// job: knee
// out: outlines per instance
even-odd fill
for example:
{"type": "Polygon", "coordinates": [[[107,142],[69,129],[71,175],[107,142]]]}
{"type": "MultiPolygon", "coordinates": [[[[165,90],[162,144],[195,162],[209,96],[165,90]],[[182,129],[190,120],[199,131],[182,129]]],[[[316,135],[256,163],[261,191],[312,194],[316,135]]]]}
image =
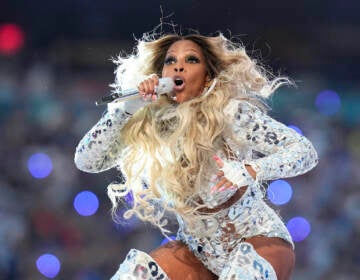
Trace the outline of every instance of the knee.
{"type": "Polygon", "coordinates": [[[169,278],[173,280],[181,279],[182,280],[186,279],[197,280],[211,280],[216,279],[214,274],[211,273],[194,255],[188,248],[185,244],[179,241],[171,241],[149,253],[164,271],[168,274],[169,278]]]}
{"type": "Polygon", "coordinates": [[[141,251],[134,249],[130,250],[125,259],[120,265],[119,268],[116,272],[112,277],[111,280],[134,279],[161,279],[168,280],[169,278],[163,270],[156,262],[153,258],[147,254],[141,251]]]}
{"type": "Polygon", "coordinates": [[[291,275],[295,265],[295,254],[290,244],[279,238],[259,237],[255,237],[245,240],[249,243],[252,244],[257,253],[267,261],[271,264],[276,273],[278,280],[287,280],[291,279],[291,275]]]}

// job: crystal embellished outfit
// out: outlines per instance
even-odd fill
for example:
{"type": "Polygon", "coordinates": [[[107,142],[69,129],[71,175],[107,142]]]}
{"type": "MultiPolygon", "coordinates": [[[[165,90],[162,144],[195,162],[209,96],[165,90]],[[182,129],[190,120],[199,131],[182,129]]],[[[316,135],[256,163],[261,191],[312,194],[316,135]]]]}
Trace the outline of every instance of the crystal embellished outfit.
{"type": "MultiPolygon", "coordinates": [[[[179,230],[176,238],[187,244],[191,251],[202,261],[204,265],[221,279],[276,279],[275,271],[267,261],[257,254],[252,245],[243,240],[247,238],[260,235],[270,237],[279,237],[293,245],[292,239],[280,218],[264,201],[263,181],[296,176],[307,172],[317,164],[317,154],[311,143],[303,136],[265,114],[260,109],[246,101],[231,100],[224,110],[226,117],[232,129],[232,136],[223,135],[226,143],[236,155],[238,161],[229,161],[222,150],[216,154],[226,163],[223,170],[227,179],[238,186],[248,186],[241,198],[229,207],[218,211],[215,215],[189,224],[178,214],[179,230]],[[249,165],[256,171],[256,180],[252,179],[244,167],[245,163],[249,165]],[[246,144],[246,148],[237,146],[232,137],[237,137],[238,142],[246,144]],[[263,156],[254,158],[254,151],[263,156]]],[[[79,169],[89,172],[99,172],[121,164],[118,139],[119,131],[135,111],[145,104],[140,101],[132,101],[114,106],[109,106],[107,111],[101,119],[84,137],[78,145],[75,156],[75,161],[79,169]]],[[[112,279],[168,279],[166,275],[151,257],[140,251],[132,250],[128,255],[126,260],[112,279]],[[120,275],[126,275],[134,278],[126,278],[120,275]]],[[[237,189],[230,189],[220,192],[211,193],[210,189],[216,182],[203,187],[199,195],[206,207],[212,209],[226,202],[236,193],[237,189]]],[[[142,181],[147,182],[146,173],[142,181]]]]}

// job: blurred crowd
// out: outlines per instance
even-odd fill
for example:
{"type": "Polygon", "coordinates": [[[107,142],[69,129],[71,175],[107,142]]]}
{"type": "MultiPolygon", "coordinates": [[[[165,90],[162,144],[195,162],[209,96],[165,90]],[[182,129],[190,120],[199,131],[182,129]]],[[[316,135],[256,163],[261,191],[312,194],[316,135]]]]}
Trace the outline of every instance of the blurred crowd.
{"type": "MultiPolygon", "coordinates": [[[[33,60],[25,65],[14,63],[0,63],[0,158],[0,279],[47,279],[37,270],[36,261],[42,255],[48,253],[56,255],[61,263],[61,269],[55,279],[94,280],[110,278],[129,249],[135,247],[142,250],[149,251],[158,246],[164,238],[153,226],[134,220],[115,223],[110,216],[111,203],[106,195],[106,186],[119,175],[115,169],[101,174],[86,174],[77,170],[73,162],[74,151],[77,144],[86,131],[100,118],[105,107],[95,107],[94,101],[109,92],[109,85],[113,79],[110,61],[108,69],[75,69],[57,66],[45,61],[33,60]],[[80,216],[73,207],[74,196],[82,190],[90,190],[98,196],[100,203],[98,211],[93,216],[80,216]],[[27,161],[33,153],[45,153],[52,159],[53,170],[47,178],[35,179],[28,170],[27,161]]],[[[293,197],[287,205],[273,207],[278,209],[285,222],[296,215],[304,217],[311,223],[311,234],[303,241],[296,243],[296,253],[297,261],[293,279],[343,279],[348,280],[357,279],[360,274],[360,171],[360,144],[359,119],[360,103],[356,86],[336,83],[320,76],[314,78],[311,73],[298,74],[298,88],[283,88],[269,102],[273,109],[269,114],[283,123],[297,125],[314,144],[319,154],[319,165],[306,175],[286,180],[293,186],[293,197]],[[331,116],[320,114],[313,102],[320,91],[329,88],[337,92],[341,100],[341,109],[331,116]]]]}

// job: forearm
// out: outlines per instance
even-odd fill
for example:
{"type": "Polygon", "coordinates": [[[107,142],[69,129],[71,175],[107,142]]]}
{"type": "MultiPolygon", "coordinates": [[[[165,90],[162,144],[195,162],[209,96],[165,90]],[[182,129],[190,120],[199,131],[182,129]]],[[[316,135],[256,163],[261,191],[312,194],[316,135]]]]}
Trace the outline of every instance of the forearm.
{"type": "Polygon", "coordinates": [[[245,167],[246,169],[253,179],[256,179],[256,172],[252,167],[251,165],[245,164],[245,167]]]}
{"type": "Polygon", "coordinates": [[[106,112],[96,125],[88,131],[78,144],[75,153],[74,161],[77,168],[85,172],[94,173],[100,172],[111,168],[115,166],[117,161],[117,158],[120,152],[120,141],[119,143],[120,130],[131,116],[123,112],[119,112],[117,115],[106,112]]]}
{"type": "Polygon", "coordinates": [[[256,180],[270,180],[300,175],[310,170],[317,164],[318,160],[317,154],[311,142],[305,137],[299,134],[292,129],[268,116],[256,107],[246,102],[235,101],[228,106],[227,112],[234,135],[237,141],[248,146],[251,150],[259,152],[264,156],[256,159],[246,159],[244,163],[251,166],[249,173],[252,177],[256,176],[256,180]]]}

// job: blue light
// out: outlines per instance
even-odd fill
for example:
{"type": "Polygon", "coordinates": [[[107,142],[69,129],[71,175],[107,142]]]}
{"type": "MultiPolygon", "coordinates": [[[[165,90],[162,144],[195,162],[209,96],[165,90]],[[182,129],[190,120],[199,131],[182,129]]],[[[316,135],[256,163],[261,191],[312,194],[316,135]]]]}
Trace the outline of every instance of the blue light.
{"type": "Polygon", "coordinates": [[[96,213],[97,210],[99,206],[99,201],[96,195],[93,193],[89,191],[83,191],[79,193],[75,196],[74,203],[74,207],[78,214],[84,216],[90,216],[96,213]]]}
{"type": "Polygon", "coordinates": [[[43,153],[36,153],[29,157],[27,166],[30,173],[34,178],[41,179],[47,177],[51,172],[53,168],[52,162],[50,157],[47,155],[43,153]]]}
{"type": "Polygon", "coordinates": [[[311,230],[311,226],[310,224],[305,218],[301,217],[295,217],[291,219],[290,219],[287,224],[286,226],[290,233],[293,241],[296,242],[300,242],[304,240],[310,234],[311,230]]]}
{"type": "Polygon", "coordinates": [[[303,134],[302,130],[298,127],[294,125],[288,125],[288,127],[293,129],[301,135],[303,135],[303,134]]]}
{"type": "Polygon", "coordinates": [[[277,205],[281,205],[285,204],[289,202],[291,198],[293,193],[292,188],[290,184],[284,180],[276,180],[271,183],[268,188],[267,193],[268,198],[273,204],[277,205]]]}
{"type": "Polygon", "coordinates": [[[333,115],[338,112],[341,106],[341,101],[339,95],[334,91],[328,90],[327,90],[320,92],[317,96],[315,102],[315,104],[319,112],[324,115],[329,116],[333,115]]]}
{"type": "Polygon", "coordinates": [[[57,276],[60,270],[61,265],[60,262],[57,257],[51,254],[44,254],[38,258],[36,262],[37,269],[38,269],[41,274],[48,278],[53,278],[57,276]]]}
{"type": "Polygon", "coordinates": [[[116,222],[114,224],[115,228],[122,234],[126,235],[130,233],[140,226],[142,224],[141,222],[135,214],[130,217],[129,219],[125,219],[124,217],[124,213],[129,209],[125,208],[122,208],[117,210],[116,218],[116,222]]]}
{"type": "Polygon", "coordinates": [[[163,240],[160,245],[161,246],[167,243],[172,240],[175,240],[176,240],[176,237],[174,236],[169,236],[169,237],[171,240],[170,240],[167,238],[163,239],[163,240]]]}
{"type": "Polygon", "coordinates": [[[134,203],[134,199],[132,191],[131,191],[127,193],[124,198],[125,201],[129,207],[133,207],[134,203]]]}

